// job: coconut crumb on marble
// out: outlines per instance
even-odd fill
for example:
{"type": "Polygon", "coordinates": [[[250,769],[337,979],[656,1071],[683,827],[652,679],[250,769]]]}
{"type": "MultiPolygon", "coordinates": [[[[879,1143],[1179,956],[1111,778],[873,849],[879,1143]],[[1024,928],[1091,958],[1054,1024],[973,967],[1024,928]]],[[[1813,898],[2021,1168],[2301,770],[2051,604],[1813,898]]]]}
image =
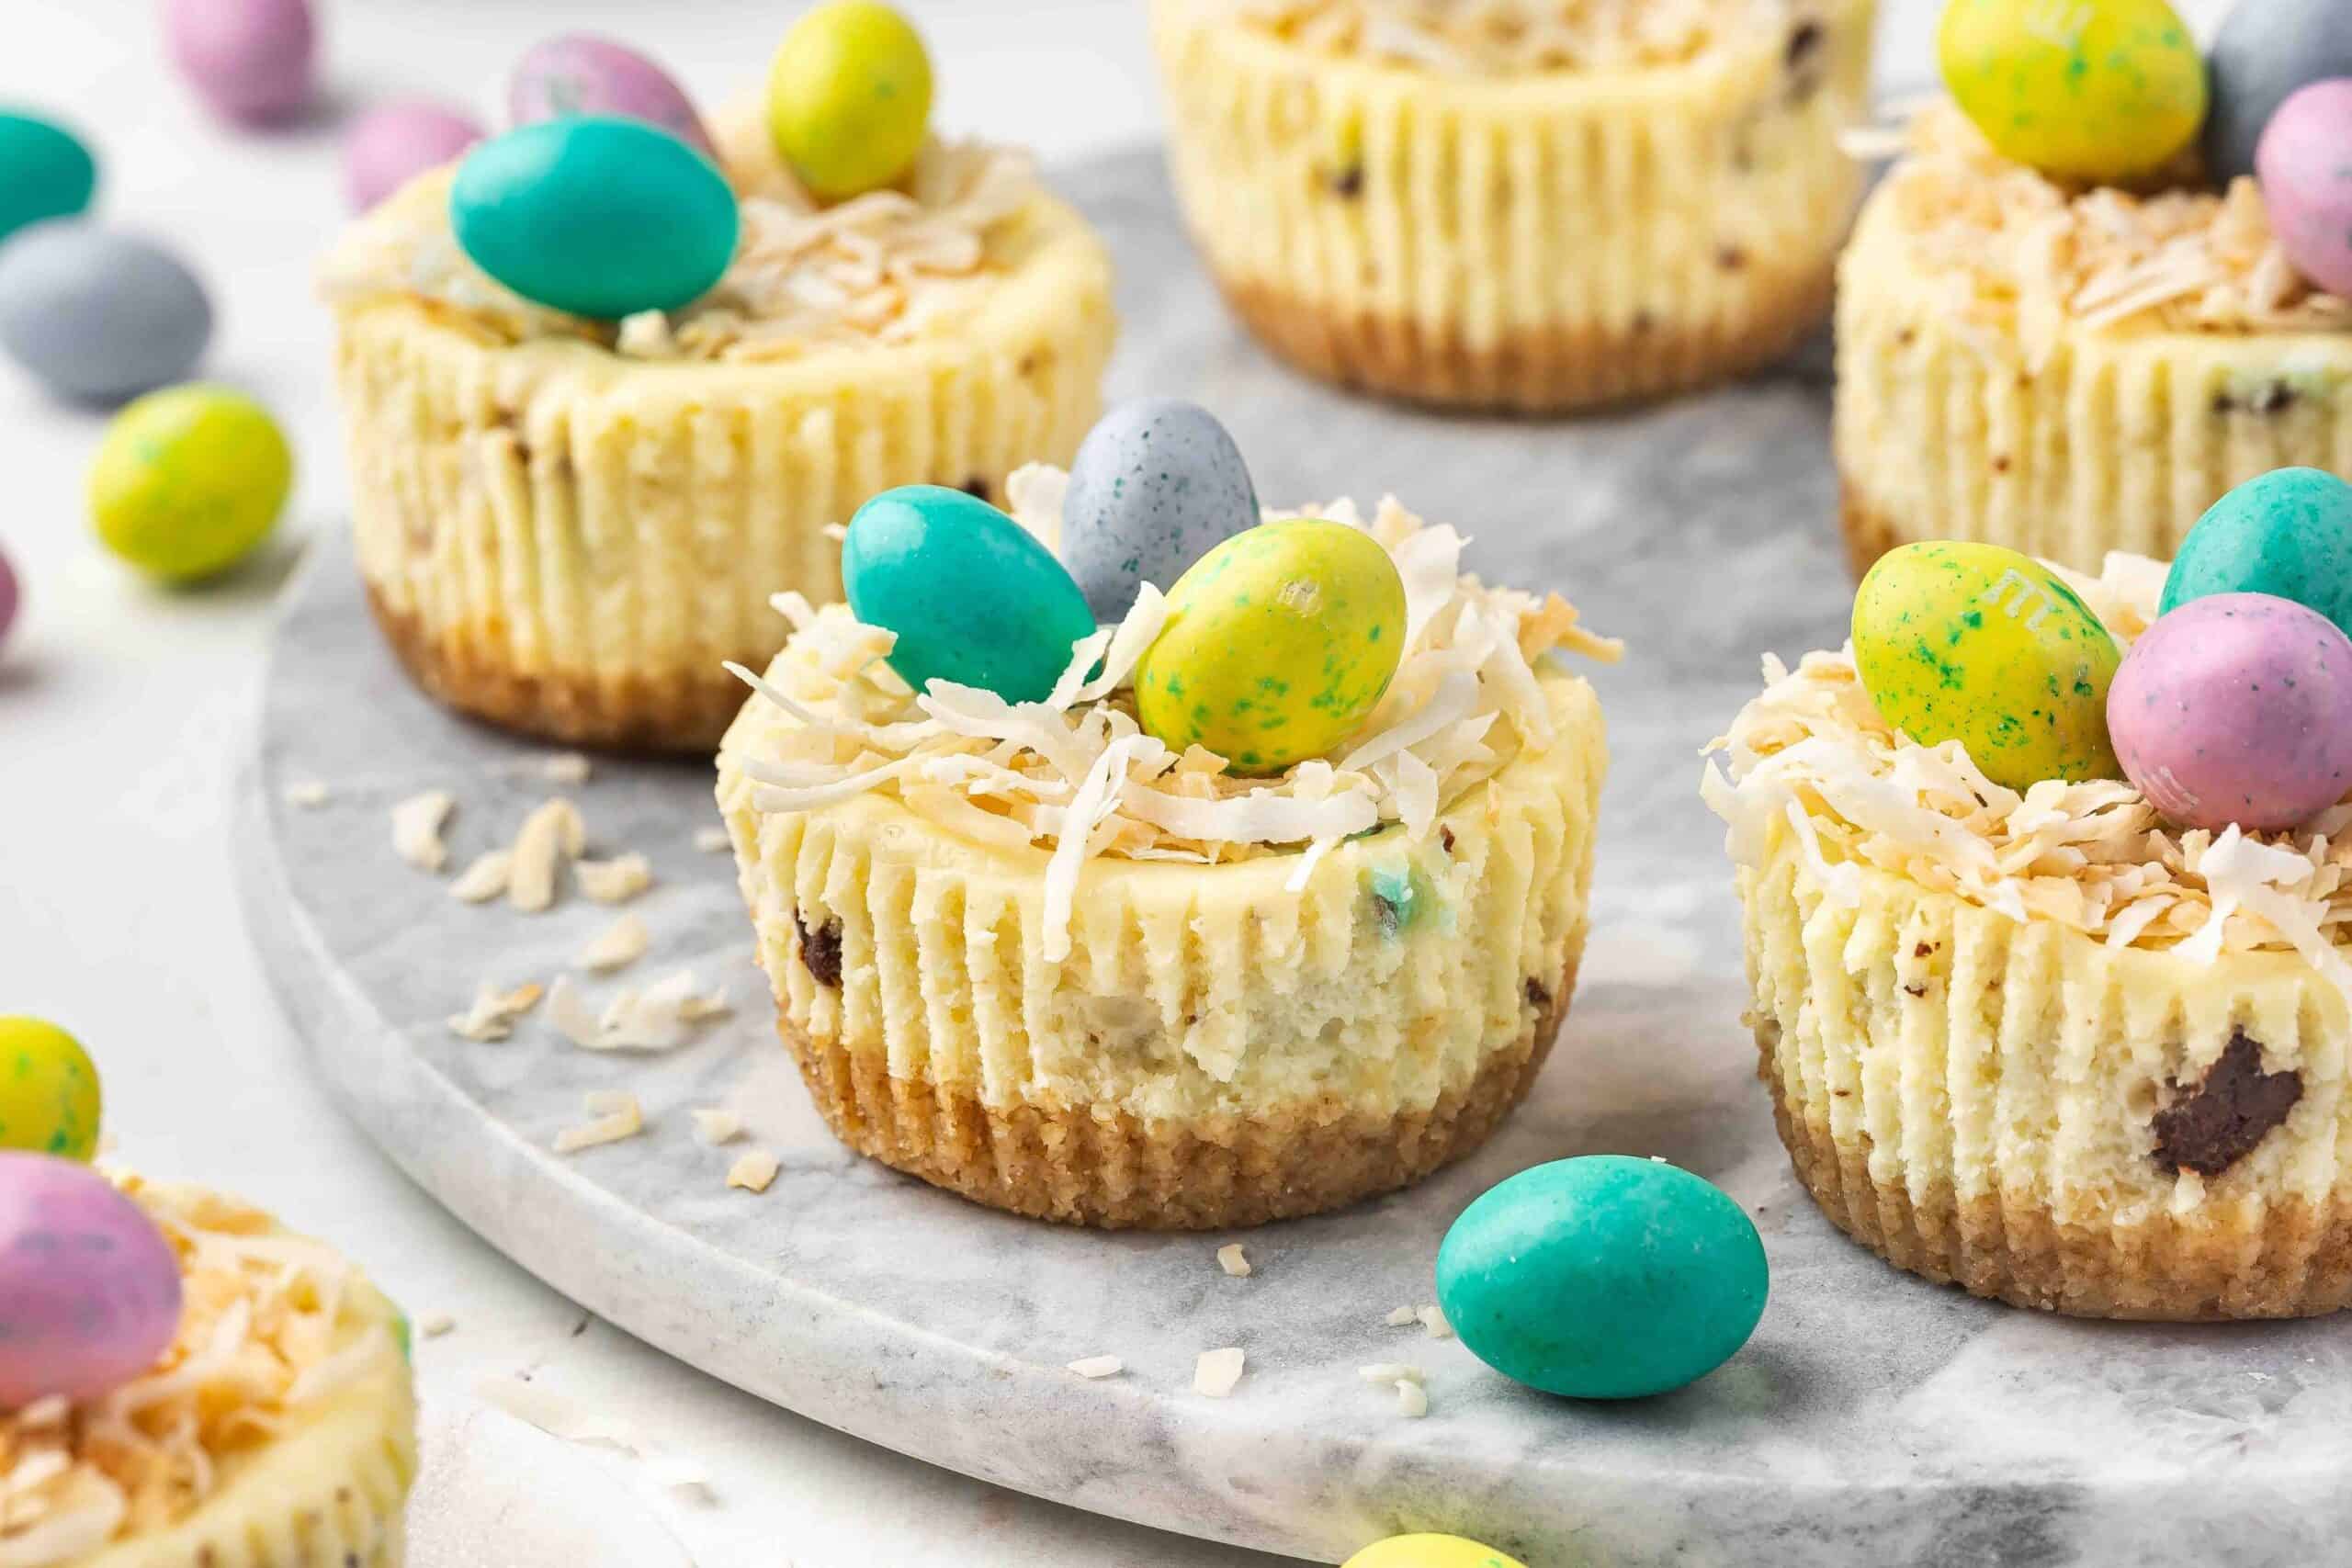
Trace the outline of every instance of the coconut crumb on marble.
{"type": "Polygon", "coordinates": [[[510,907],[526,913],[543,912],[553,905],[559,875],[565,862],[578,860],[584,847],[585,829],[580,812],[569,799],[558,795],[543,803],[526,818],[514,843],[507,897],[510,907]]]}
{"type": "Polygon", "coordinates": [[[695,829],[693,840],[694,847],[700,852],[714,854],[728,852],[731,848],[731,838],[727,828],[707,826],[695,829]]]}
{"type": "Polygon", "coordinates": [[[1408,1380],[1400,1380],[1395,1384],[1400,1416],[1409,1419],[1419,1419],[1427,1416],[1429,1409],[1429,1398],[1425,1388],[1420,1382],[1408,1380]]]}
{"type": "Polygon", "coordinates": [[[513,866],[513,855],[511,850],[500,849],[487,852],[474,859],[449,886],[451,897],[469,904],[484,903],[502,897],[507,892],[513,866]]]}
{"type": "Polygon", "coordinates": [[[1067,1363],[1066,1370],[1080,1378],[1091,1381],[1115,1376],[1124,1371],[1124,1362],[1116,1356],[1102,1355],[1077,1359],[1067,1363]]]}
{"type": "Polygon", "coordinates": [[[284,797],[288,805],[303,809],[316,809],[330,804],[333,797],[329,785],[314,778],[292,782],[285,790],[284,797]]]}
{"type": "Polygon", "coordinates": [[[589,1051],[660,1052],[678,1048],[690,1041],[695,1024],[731,1010],[723,994],[699,995],[692,970],[680,970],[642,989],[628,988],[618,992],[599,1014],[568,976],[559,976],[548,992],[548,1017],[558,1032],[576,1046],[589,1051]]]}
{"type": "Polygon", "coordinates": [[[584,1124],[561,1130],[553,1141],[553,1151],[562,1156],[621,1141],[639,1134],[645,1126],[641,1105],[636,1095],[624,1091],[595,1091],[585,1096],[584,1109],[592,1119],[584,1124]]]}
{"type": "Polygon", "coordinates": [[[1424,1380],[1424,1371],[1417,1365],[1400,1362],[1384,1362],[1362,1366],[1358,1370],[1360,1378],[1371,1385],[1385,1385],[1403,1382],[1418,1383],[1424,1380]]]}
{"type": "Polygon", "coordinates": [[[690,1111],[694,1135],[698,1142],[708,1147],[719,1147],[741,1136],[744,1130],[743,1119],[735,1111],[721,1108],[697,1108],[690,1111]]]}
{"type": "Polygon", "coordinates": [[[580,860],[574,866],[575,880],[582,893],[594,902],[614,905],[628,902],[650,886],[652,879],[650,863],[644,854],[632,852],[606,860],[580,860]]]}
{"type": "Polygon", "coordinates": [[[409,797],[393,806],[390,814],[394,851],[403,862],[420,870],[437,874],[447,864],[448,852],[441,833],[456,805],[454,796],[444,790],[430,790],[409,797]]]}
{"type": "Polygon", "coordinates": [[[1218,1265],[1227,1275],[1237,1278],[1248,1278],[1253,1273],[1253,1268],[1245,1256],[1243,1245],[1232,1242],[1218,1248],[1216,1255],[1218,1265]]]}
{"type": "Polygon", "coordinates": [[[435,1339],[445,1337],[454,1331],[457,1325],[455,1318],[446,1313],[434,1313],[420,1318],[417,1323],[417,1330],[422,1338],[435,1339]]]}
{"type": "Polygon", "coordinates": [[[1206,1397],[1222,1399],[1230,1395],[1243,1374],[1246,1352],[1240,1348],[1223,1348],[1201,1352],[1197,1358],[1193,1381],[1193,1392],[1206,1397]]]}
{"type": "Polygon", "coordinates": [[[650,932],[640,918],[632,913],[622,917],[593,941],[582,951],[576,961],[578,966],[594,973],[610,973],[625,968],[644,955],[650,944],[650,932]]]}
{"type": "Polygon", "coordinates": [[[468,1011],[447,1019],[448,1027],[460,1037],[478,1043],[493,1043],[508,1039],[515,1021],[527,1012],[540,1000],[544,989],[537,984],[528,984],[503,992],[487,981],[481,983],[468,1011]]]}
{"type": "Polygon", "coordinates": [[[1415,1308],[1415,1317],[1421,1324],[1428,1337],[1436,1341],[1454,1338],[1454,1332],[1439,1305],[1435,1303],[1426,1303],[1415,1308]]]}
{"type": "Polygon", "coordinates": [[[540,760],[537,766],[537,774],[548,783],[577,787],[586,784],[593,775],[593,763],[585,754],[574,751],[550,754],[540,760]]]}
{"type": "Polygon", "coordinates": [[[755,1148],[747,1151],[737,1158],[728,1172],[726,1184],[730,1189],[741,1189],[755,1193],[764,1193],[780,1170],[780,1162],[773,1153],[763,1148],[755,1148]]]}
{"type": "Polygon", "coordinates": [[[1383,1321],[1387,1326],[1400,1327],[1412,1325],[1419,1321],[1416,1308],[1412,1304],[1399,1305],[1388,1313],[1383,1321]]]}

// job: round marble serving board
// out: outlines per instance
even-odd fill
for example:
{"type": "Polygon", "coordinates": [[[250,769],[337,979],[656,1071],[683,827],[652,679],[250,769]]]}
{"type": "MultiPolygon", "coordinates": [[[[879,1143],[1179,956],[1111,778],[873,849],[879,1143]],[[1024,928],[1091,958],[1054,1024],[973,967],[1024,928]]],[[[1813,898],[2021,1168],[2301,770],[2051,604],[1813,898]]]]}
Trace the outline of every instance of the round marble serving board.
{"type": "Polygon", "coordinates": [[[2352,1529],[2352,1367],[2339,1324],[2162,1328],[2071,1323],[1983,1303],[1893,1271],[1833,1232],[1792,1182],[1756,1080],[1723,833],[1698,800],[1701,749],[1755,687],[1758,657],[1837,643],[1850,592],[1835,528],[1824,354],[1716,395],[1575,424],[1450,419],[1341,397],[1272,364],[1229,321],[1192,260],[1157,161],[1136,153],[1091,164],[1057,180],[1102,227],[1119,260],[1125,334],[1111,391],[1194,396],[1232,424],[1270,502],[1395,493],[1472,536],[1471,563],[1489,578],[1563,591],[1633,648],[1621,668],[1594,671],[1613,729],[1590,951],[1559,1048],[1532,1100],[1481,1154],[1408,1194],[1238,1236],[1093,1235],[979,1210],[847,1155],[822,1130],[778,1043],[729,860],[694,843],[716,821],[707,765],[601,759],[587,784],[560,791],[534,771],[547,751],[447,716],[407,684],[367,617],[346,547],[323,545],[292,595],[269,673],[246,814],[244,897],[261,951],[340,1100],[402,1168],[506,1254],[606,1318],[718,1377],[849,1432],[988,1481],[1172,1529],[1329,1562],[1397,1530],[1457,1530],[1536,1565],[1847,1566],[2313,1564],[2352,1529]],[[1634,1404],[1572,1404],[1510,1385],[1453,1343],[1383,1324],[1392,1307],[1431,1301],[1430,1263],[1446,1224],[1476,1192],[1534,1162],[1596,1151],[1662,1156],[1721,1183],[1754,1214],[1771,1255],[1773,1296],[1758,1335],[1730,1364],[1685,1392],[1634,1404]],[[544,916],[463,904],[391,852],[387,808],[427,787],[455,794],[451,869],[510,840],[524,812],[553,792],[577,799],[595,852],[650,855],[657,883],[634,907],[654,937],[630,984],[690,965],[734,1008],[675,1054],[624,1059],[576,1050],[534,1014],[504,1043],[469,1043],[446,1027],[481,982],[550,981],[616,913],[572,894],[544,916]],[[735,1153],[694,1140],[689,1110],[734,1106],[784,1169],[759,1197],[721,1185],[735,1153]],[[639,1095],[647,1133],[566,1158],[548,1150],[593,1089],[639,1095]],[[1355,1369],[1401,1359],[1427,1369],[1430,1414],[1410,1421],[1355,1369]],[[1240,1345],[1249,1371],[1227,1400],[1191,1392],[1196,1352],[1240,1345]],[[1229,1279],[1213,1258],[1222,1240],[1244,1240],[1255,1274],[1229,1279]],[[1063,1364],[1107,1353],[1124,1375],[1084,1382],[1063,1364]],[[289,804],[303,781],[329,786],[325,806],[289,804]]]}

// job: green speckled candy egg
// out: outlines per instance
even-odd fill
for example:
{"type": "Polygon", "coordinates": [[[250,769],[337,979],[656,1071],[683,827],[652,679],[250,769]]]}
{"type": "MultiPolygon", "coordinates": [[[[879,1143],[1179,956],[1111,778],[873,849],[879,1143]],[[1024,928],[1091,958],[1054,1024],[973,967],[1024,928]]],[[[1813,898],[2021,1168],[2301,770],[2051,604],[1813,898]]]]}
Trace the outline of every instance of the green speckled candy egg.
{"type": "Polygon", "coordinates": [[[1746,1343],[1760,1319],[1768,1292],[1768,1263],[1757,1229],[1737,1203],[1705,1179],[1668,1164],[1623,1156],[1592,1156],[1540,1165],[1491,1189],[1469,1206],[1447,1231],[1435,1265],[1440,1306],[1464,1345],[1488,1365],[1521,1382],[1557,1394],[1589,1399],[1637,1398],[1684,1386],[1723,1364],[1746,1343]]]}
{"type": "Polygon", "coordinates": [[[1949,0],[1939,26],[1939,54],[1944,80],[1962,109],[2002,154],[2059,178],[2091,182],[2124,180],[2158,170],[2199,136],[2208,108],[2207,70],[2189,28],[2165,0],[1949,0]]]}
{"type": "Polygon", "coordinates": [[[1228,760],[1238,773],[1271,773],[1330,750],[1354,733],[1385,692],[1402,659],[1407,608],[1401,578],[1385,550],[1367,534],[1338,523],[1309,519],[1264,524],[1225,541],[1187,571],[1170,594],[1167,625],[1137,666],[1134,682],[1138,717],[1146,730],[1176,751],[1197,742],[1228,760]]]}
{"type": "Polygon", "coordinates": [[[2122,655],[2096,614],[2052,571],[2018,552],[1981,543],[1928,542],[1905,546],[1882,558],[1858,591],[1851,626],[1860,680],[1883,719],[1924,746],[1959,739],[1978,768],[1994,782],[2019,791],[2046,779],[2083,780],[2122,776],[2107,729],[2105,702],[2122,655]]]}
{"type": "Polygon", "coordinates": [[[78,1041],[56,1025],[30,1017],[0,1017],[0,1148],[54,1156],[79,1161],[90,1160],[97,1149],[101,1119],[101,1091],[97,1072],[78,1041]]]}
{"type": "Polygon", "coordinates": [[[88,487],[94,524],[103,544],[126,562],[165,581],[189,581],[223,570],[253,551],[271,532],[286,502],[292,482],[292,456],[277,421],[254,400],[223,387],[192,384],[150,393],[127,406],[109,425],[94,462],[88,487]]]}
{"type": "Polygon", "coordinates": [[[2223,593],[2255,592],[2294,601],[2315,610],[2352,635],[2352,485],[2330,473],[2308,468],[2289,468],[2264,474],[2231,491],[2202,517],[2184,541],[2166,579],[2160,610],[2165,615],[2195,600],[2223,593]]]}

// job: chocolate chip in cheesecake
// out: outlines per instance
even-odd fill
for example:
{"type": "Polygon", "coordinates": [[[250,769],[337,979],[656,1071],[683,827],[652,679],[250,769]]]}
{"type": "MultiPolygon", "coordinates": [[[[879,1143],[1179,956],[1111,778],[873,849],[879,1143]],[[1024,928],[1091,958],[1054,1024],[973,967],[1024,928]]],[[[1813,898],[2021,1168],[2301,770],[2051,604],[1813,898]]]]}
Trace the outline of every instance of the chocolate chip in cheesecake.
{"type": "Polygon", "coordinates": [[[2215,395],[2211,406],[2216,415],[2241,412],[2259,415],[2273,415],[2285,412],[2299,400],[2295,388],[2283,380],[2272,379],[2235,391],[2225,390],[2215,395]]]}
{"type": "Polygon", "coordinates": [[[1552,998],[1547,987],[1537,978],[1531,976],[1524,981],[1523,992],[1528,1004],[1540,1011],[1551,1007],[1552,998]]]}
{"type": "Polygon", "coordinates": [[[2155,1113],[2152,1124],[2155,1136],[2154,1157],[2159,1165],[2211,1177],[2223,1173],[2250,1152],[2285,1119],[2302,1095],[2303,1084],[2299,1072],[2267,1072],[2263,1068],[2261,1047],[2241,1030],[2193,1090],[2175,1081],[2172,1101],[2155,1113]]]}
{"type": "Polygon", "coordinates": [[[793,918],[799,942],[801,962],[818,983],[837,990],[842,982],[842,933],[839,921],[829,921],[813,932],[803,920],[799,911],[795,910],[793,918]]]}
{"type": "Polygon", "coordinates": [[[1785,51],[1785,67],[1790,78],[1789,101],[1799,106],[1810,100],[1820,89],[1827,77],[1826,30],[1819,20],[1808,18],[1798,23],[1790,33],[1785,51]]]}
{"type": "Polygon", "coordinates": [[[982,477],[975,477],[967,479],[960,488],[966,493],[986,502],[992,502],[993,499],[988,480],[982,477]]]}
{"type": "Polygon", "coordinates": [[[1352,200],[1361,197],[1365,187],[1365,171],[1361,164],[1352,164],[1333,173],[1328,180],[1333,193],[1343,199],[1352,200]]]}

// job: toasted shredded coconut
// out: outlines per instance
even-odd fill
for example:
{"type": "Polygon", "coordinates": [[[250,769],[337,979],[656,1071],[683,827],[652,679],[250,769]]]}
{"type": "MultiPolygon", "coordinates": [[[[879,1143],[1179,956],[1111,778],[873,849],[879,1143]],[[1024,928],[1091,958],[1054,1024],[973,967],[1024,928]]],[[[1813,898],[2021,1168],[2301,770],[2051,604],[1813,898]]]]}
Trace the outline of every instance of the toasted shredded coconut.
{"type": "MultiPolygon", "coordinates": [[[[1702,781],[1707,802],[1730,824],[1729,851],[1742,864],[1759,864],[1783,824],[1793,834],[1812,877],[1840,903],[1858,901],[1863,867],[1875,867],[2020,920],[2046,919],[2116,947],[2173,951],[2206,963],[2227,952],[2294,949],[2352,999],[2352,964],[2342,950],[2352,939],[2352,807],[2337,806],[2298,831],[2256,836],[2172,828],[2130,783],[2044,781],[2019,794],[1986,780],[1957,741],[1925,749],[1888,727],[1857,678],[1851,648],[1807,655],[1793,673],[1768,658],[1765,689],[1708,750],[1724,754],[1702,781]]],[[[2098,580],[2063,572],[2127,649],[2154,619],[2163,569],[2137,557],[2111,556],[2098,580]]]]}
{"type": "Polygon", "coordinates": [[[1362,1366],[1358,1369],[1360,1378],[1371,1385],[1387,1385],[1401,1382],[1419,1383],[1424,1378],[1423,1369],[1414,1363],[1385,1362],[1362,1366]]]}
{"type": "Polygon", "coordinates": [[[642,956],[650,948],[650,933],[640,918],[628,913],[614,923],[582,951],[577,961],[580,967],[597,973],[610,973],[626,967],[642,956]]]}
{"type": "Polygon", "coordinates": [[[437,874],[446,865],[448,852],[440,833],[455,807],[455,799],[447,791],[433,790],[411,796],[395,805],[391,811],[393,846],[400,858],[417,869],[437,874]]]}
{"type": "Polygon", "coordinates": [[[707,1146],[715,1147],[722,1145],[740,1136],[744,1129],[741,1115],[730,1110],[717,1108],[697,1108],[690,1111],[694,1135],[697,1141],[707,1146]]]}
{"type": "Polygon", "coordinates": [[[1435,1303],[1426,1303],[1415,1308],[1414,1315],[1422,1326],[1427,1337],[1435,1340],[1445,1340],[1454,1337],[1454,1332],[1439,1305],[1435,1303]]]}
{"type": "Polygon", "coordinates": [[[446,1337],[457,1328],[456,1318],[446,1313],[431,1313],[418,1319],[417,1327],[419,1335],[425,1339],[435,1339],[446,1337]]]}
{"type": "Polygon", "coordinates": [[[288,784],[284,794],[288,805],[306,810],[323,807],[332,802],[333,793],[327,784],[316,779],[306,779],[288,784]]]}
{"type": "Polygon", "coordinates": [[[780,1168],[779,1159],[773,1153],[763,1148],[755,1148],[744,1152],[731,1166],[727,1176],[727,1187],[763,1194],[773,1182],[780,1168]]]}
{"type": "Polygon", "coordinates": [[[540,986],[529,983],[503,993],[486,980],[481,984],[468,1012],[448,1018],[448,1027],[462,1038],[480,1043],[494,1043],[510,1037],[514,1021],[536,1005],[543,994],[540,986]]]}
{"type": "Polygon", "coordinates": [[[729,1010],[723,996],[697,994],[693,971],[681,969],[643,990],[625,989],[617,993],[601,1014],[594,1012],[568,976],[558,977],[548,991],[548,1018],[560,1033],[577,1047],[598,1052],[665,1052],[686,1044],[693,1036],[693,1025],[729,1010]]]}
{"type": "Polygon", "coordinates": [[[1385,1315],[1384,1322],[1387,1326],[1396,1327],[1410,1326],[1417,1322],[1417,1312],[1414,1306],[1408,1304],[1394,1308],[1385,1315]]]}
{"type": "Polygon", "coordinates": [[[628,902],[650,886],[652,879],[650,863],[644,854],[632,852],[608,860],[579,860],[573,870],[580,891],[593,901],[610,905],[628,902]]]}
{"type": "Polygon", "coordinates": [[[1252,1274],[1253,1269],[1246,1258],[1242,1244],[1231,1243],[1219,1247],[1215,1255],[1222,1271],[1232,1278],[1247,1278],[1252,1274]]]}
{"type": "Polygon", "coordinates": [[[149,1372],[109,1393],[73,1405],[53,1398],[0,1416],[0,1565],[34,1568],[81,1561],[110,1541],[166,1529],[213,1495],[225,1470],[293,1427],[301,1412],[398,1363],[393,1337],[379,1324],[362,1324],[354,1270],[329,1247],[279,1232],[267,1215],[228,1199],[192,1190],[151,1187],[132,1175],[111,1173],[116,1185],[153,1217],[178,1257],[185,1292],[182,1319],[174,1343],[149,1372]]]}
{"type": "Polygon", "coordinates": [[[450,896],[462,902],[479,904],[502,897],[507,890],[512,872],[514,858],[512,850],[501,849],[487,852],[476,858],[449,886],[450,896]]]}
{"type": "Polygon", "coordinates": [[[1238,1348],[1225,1348],[1200,1352],[1197,1358],[1193,1384],[1194,1392],[1207,1397],[1227,1398],[1238,1384],[1244,1370],[1245,1351],[1238,1348]]]}
{"type": "Polygon", "coordinates": [[[1395,1385],[1400,1416],[1408,1419],[1419,1419],[1427,1416],[1429,1409],[1429,1399],[1425,1387],[1418,1381],[1399,1380],[1395,1385]]]}
{"type": "Polygon", "coordinates": [[[642,1107],[635,1095],[621,1091],[597,1091],[585,1096],[584,1107],[592,1120],[584,1124],[560,1130],[552,1145],[555,1153],[564,1155],[631,1138],[642,1132],[644,1124],[642,1107]]]}
{"type": "Polygon", "coordinates": [[[576,807],[567,798],[554,796],[535,809],[524,821],[512,850],[506,895],[510,907],[526,913],[542,913],[552,906],[561,865],[582,855],[585,836],[584,823],[576,807]]]}
{"type": "Polygon", "coordinates": [[[1300,45],[1327,54],[1363,56],[1454,74],[1496,75],[1542,71],[1614,70],[1682,63],[1759,35],[1777,39],[1791,25],[1796,9],[1785,0],[1193,0],[1234,15],[1300,45]]]}
{"type": "MultiPolygon", "coordinates": [[[[1051,843],[1045,876],[1047,959],[1066,955],[1070,915],[1085,863],[1097,857],[1214,863],[1294,852],[1291,888],[1304,888],[1320,856],[1349,837],[1396,822],[1416,840],[1434,833],[1438,812],[1491,777],[1519,753],[1552,744],[1552,715],[1534,667],[1564,650],[1613,661],[1620,647],[1583,629],[1566,600],[1487,586],[1458,570],[1464,541],[1453,528],[1423,522],[1388,498],[1367,521],[1351,501],[1268,517],[1319,516],[1363,530],[1388,549],[1407,587],[1407,648],[1396,677],[1339,765],[1313,759],[1264,780],[1229,774],[1227,761],[1197,746],[1180,756],[1139,730],[1126,682],[1167,613],[1159,593],[1147,589],[1118,628],[1080,640],[1049,701],[1012,705],[992,694],[935,680],[918,696],[885,663],[892,634],[857,622],[845,606],[778,605],[798,630],[763,676],[729,667],[785,718],[736,758],[760,812],[808,812],[880,791],[938,827],[968,839],[1014,849],[1051,843]]],[[[1044,539],[1057,537],[1066,476],[1035,467],[1017,471],[1007,489],[1020,522],[1044,539]]]]}
{"type": "Polygon", "coordinates": [[[698,852],[706,853],[726,853],[731,849],[731,840],[725,827],[705,827],[696,829],[693,838],[694,846],[698,852]]]}
{"type": "Polygon", "coordinates": [[[1095,1380],[1117,1375],[1125,1369],[1120,1358],[1105,1355],[1077,1359],[1067,1364],[1066,1370],[1083,1379],[1095,1380]]]}

